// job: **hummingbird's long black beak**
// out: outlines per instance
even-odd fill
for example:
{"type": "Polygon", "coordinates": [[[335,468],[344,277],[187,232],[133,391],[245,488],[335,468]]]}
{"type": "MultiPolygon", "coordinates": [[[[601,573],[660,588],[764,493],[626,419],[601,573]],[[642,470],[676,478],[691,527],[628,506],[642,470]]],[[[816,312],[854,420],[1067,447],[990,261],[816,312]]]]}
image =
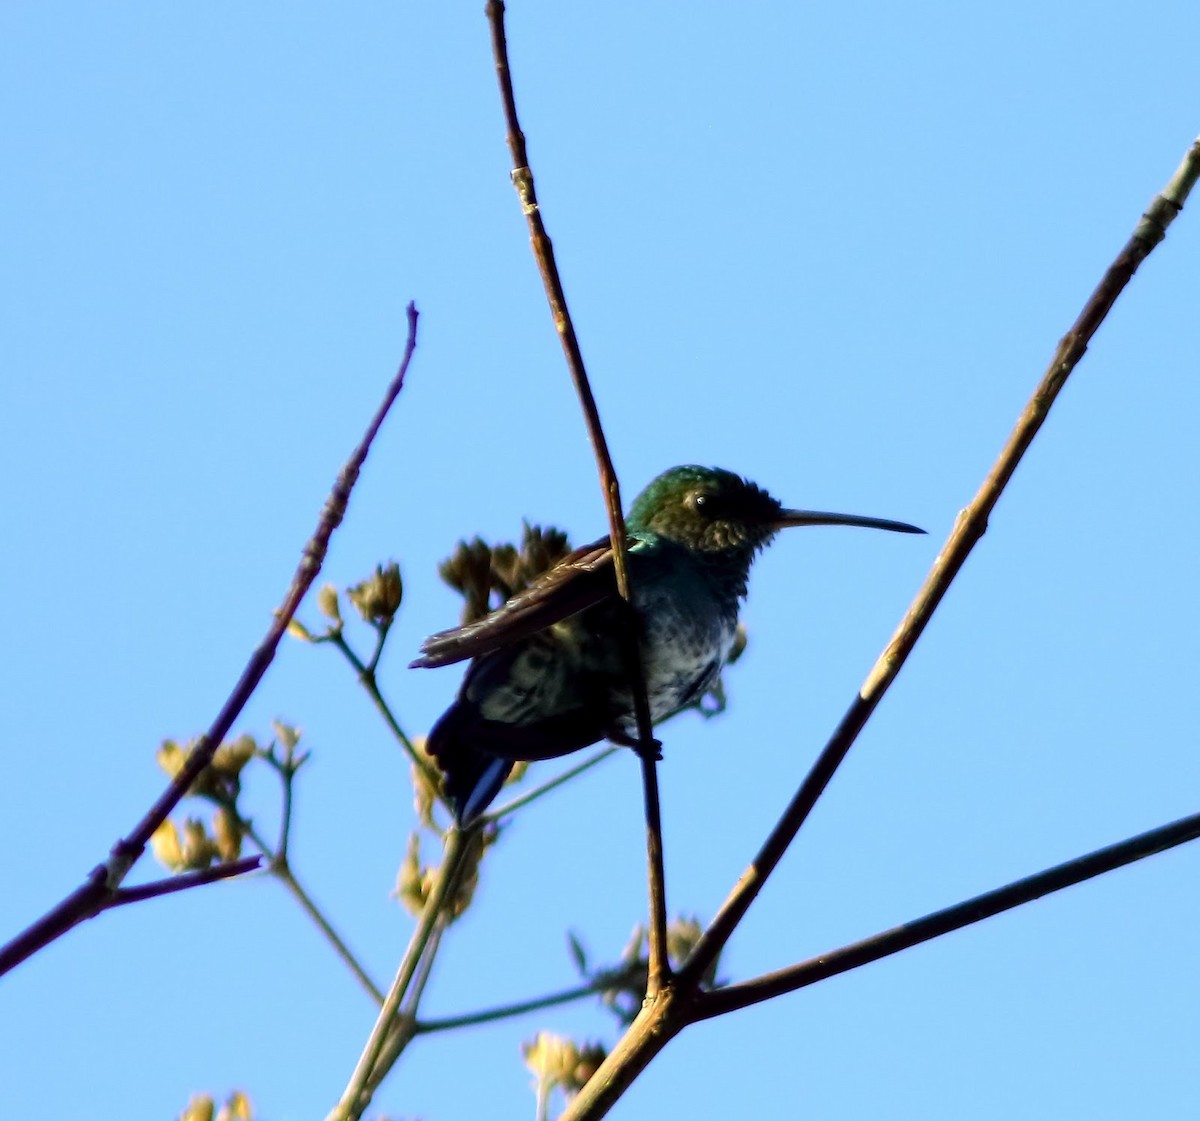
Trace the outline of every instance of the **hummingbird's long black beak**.
{"type": "Polygon", "coordinates": [[[892,520],[836,513],[816,511],[784,509],[773,522],[774,528],[779,529],[796,526],[841,525],[863,527],[912,534],[925,534],[925,530],[910,524],[892,520]]]}

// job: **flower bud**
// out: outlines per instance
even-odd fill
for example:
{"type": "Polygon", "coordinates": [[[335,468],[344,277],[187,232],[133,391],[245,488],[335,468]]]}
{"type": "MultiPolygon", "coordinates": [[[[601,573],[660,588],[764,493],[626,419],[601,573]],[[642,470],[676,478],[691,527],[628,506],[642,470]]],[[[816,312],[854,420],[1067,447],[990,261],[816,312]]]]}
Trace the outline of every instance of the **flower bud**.
{"type": "Polygon", "coordinates": [[[216,847],[205,831],[204,824],[197,819],[189,818],[184,823],[182,834],[182,854],[183,866],[188,869],[195,870],[206,868],[212,864],[217,854],[216,847]]]}
{"type": "Polygon", "coordinates": [[[252,1121],[253,1116],[251,1104],[247,1095],[240,1091],[235,1091],[230,1094],[225,1103],[217,1115],[216,1121],[252,1121]]]}
{"type": "Polygon", "coordinates": [[[291,637],[300,641],[311,642],[317,641],[315,636],[309,631],[305,625],[296,618],[292,618],[287,625],[286,631],[291,637]]]}
{"type": "Polygon", "coordinates": [[[342,623],[337,588],[332,584],[327,583],[320,588],[317,594],[317,603],[318,609],[327,619],[340,626],[342,623]]]}
{"type": "Polygon", "coordinates": [[[152,851],[155,857],[164,867],[173,872],[181,871],[184,866],[183,854],[177,827],[171,820],[167,819],[155,830],[150,839],[152,851]]]}
{"type": "Polygon", "coordinates": [[[222,806],[214,812],[212,822],[215,849],[220,860],[227,863],[235,860],[240,856],[243,831],[243,824],[239,818],[226,807],[222,806]]]}
{"type": "Polygon", "coordinates": [[[385,566],[377,566],[375,573],[366,580],[348,589],[347,595],[365,621],[376,626],[391,622],[402,601],[403,588],[398,566],[394,561],[385,566]]]}
{"type": "Polygon", "coordinates": [[[233,741],[222,744],[214,754],[210,767],[223,779],[236,779],[244,767],[254,756],[258,749],[255,740],[249,734],[243,734],[233,741]]]}
{"type": "Polygon", "coordinates": [[[180,1116],[179,1121],[213,1121],[214,1115],[214,1102],[212,1097],[208,1095],[194,1095],[190,1100],[187,1107],[180,1116]]]}

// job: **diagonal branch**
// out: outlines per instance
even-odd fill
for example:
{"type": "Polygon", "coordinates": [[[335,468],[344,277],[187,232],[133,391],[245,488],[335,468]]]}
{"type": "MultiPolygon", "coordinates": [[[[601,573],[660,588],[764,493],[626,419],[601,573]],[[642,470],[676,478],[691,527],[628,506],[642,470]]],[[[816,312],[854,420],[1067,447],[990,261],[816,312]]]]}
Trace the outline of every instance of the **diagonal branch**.
{"type": "Polygon", "coordinates": [[[251,822],[244,822],[247,837],[259,848],[268,862],[267,872],[272,875],[284,886],[370,997],[378,1004],[383,1004],[384,996],[332,923],[297,879],[282,848],[273,852],[251,822]]]}
{"type": "Polygon", "coordinates": [[[1092,337],[1143,260],[1163,238],[1200,175],[1200,138],[1193,144],[1162,193],[1154,198],[1128,241],[1092,294],[1073,326],[1059,343],[1052,360],[995,463],[970,504],[960,514],[947,541],[901,623],[793,799],[680,971],[680,979],[694,985],[716,958],[787,849],[899,671],[970,552],[986,531],[988,518],[1028,447],[1042,426],[1063,385],[1084,354],[1092,337]]]}
{"type": "Polygon", "coordinates": [[[798,964],[748,981],[697,995],[693,1020],[709,1019],[779,996],[878,960],[1134,862],[1200,838],[1200,814],[1195,814],[978,896],[958,904],[798,964]]]}
{"type": "MultiPolygon", "coordinates": [[[[490,27],[494,58],[507,127],[507,139],[513,162],[511,177],[530,230],[531,245],[571,375],[584,414],[605,497],[619,593],[626,603],[632,604],[628,570],[627,539],[618,484],[556,264],[552,243],[545,229],[517,113],[507,51],[503,0],[490,0],[485,8],[490,27]]],[[[654,742],[639,647],[631,618],[626,634],[624,654],[632,691],[640,750],[645,805],[649,875],[650,937],[648,998],[656,994],[670,972],[666,952],[666,913],[660,805],[656,768],[657,746],[654,742]]]]}
{"type": "Polygon", "coordinates": [[[265,637],[251,657],[236,685],[208,730],[188,756],[186,763],[128,836],[116,842],[107,861],[93,869],[84,884],[0,950],[0,976],[67,931],[111,906],[124,878],[143,853],[151,836],[186,794],[195,779],[208,764],[272,662],[279,643],[298,606],[319,573],[332,534],[344,517],[352,490],[373,441],[402,387],[415,348],[418,313],[414,303],[407,307],[408,335],[400,366],[366,432],[340,473],[324,506],[316,530],[306,544],[290,586],[265,637]]]}
{"type": "Polygon", "coordinates": [[[183,873],[129,888],[120,888],[113,892],[111,901],[108,906],[112,908],[159,897],[234,877],[260,869],[263,857],[256,855],[231,862],[183,873]]]}
{"type": "MultiPolygon", "coordinates": [[[[960,516],[931,573],[837,729],[784,814],[661,999],[645,1007],[613,1051],[564,1112],[559,1121],[593,1121],[604,1116],[674,1034],[695,1020],[730,1010],[715,1003],[728,989],[703,997],[698,984],[757,895],[903,663],[964,560],[986,527],[987,517],[1041,424],[1067,376],[1078,362],[1103,318],[1138,266],[1163,237],[1200,175],[1200,142],[1196,140],[1161,194],[1156,196],[1068,334],[1061,341],[1050,366],[994,466],[970,506],[960,516]]],[[[842,949],[844,970],[911,945],[911,928],[900,928],[864,943],[842,949]]],[[[1158,838],[1159,849],[1191,838],[1194,818],[1165,828],[1180,831],[1177,839],[1158,838]]],[[[986,896],[960,907],[996,905],[998,899],[986,896]]],[[[820,960],[794,969],[811,968],[816,981],[820,960]]],[[[947,921],[945,911],[920,922],[947,921]]],[[[1113,857],[1113,848],[1092,857],[1113,857]]],[[[751,997],[743,987],[741,997],[751,997]]]]}
{"type": "Polygon", "coordinates": [[[433,790],[438,790],[438,772],[429,759],[421,753],[400,725],[390,705],[384,697],[379,687],[375,666],[382,648],[382,640],[377,646],[370,664],[365,663],[351,647],[340,630],[334,630],[322,641],[327,641],[340,651],[356,673],[359,683],[366,692],[380,715],[413,764],[428,780],[433,790]]]}

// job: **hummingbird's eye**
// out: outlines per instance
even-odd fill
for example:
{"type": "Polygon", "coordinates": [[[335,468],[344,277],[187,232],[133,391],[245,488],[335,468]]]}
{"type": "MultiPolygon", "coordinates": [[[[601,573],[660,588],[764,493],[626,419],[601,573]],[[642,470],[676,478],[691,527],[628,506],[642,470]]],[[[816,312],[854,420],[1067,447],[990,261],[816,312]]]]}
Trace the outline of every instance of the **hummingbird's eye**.
{"type": "Polygon", "coordinates": [[[706,492],[701,492],[691,495],[691,504],[694,510],[700,513],[712,515],[715,505],[712,495],[706,492]]]}

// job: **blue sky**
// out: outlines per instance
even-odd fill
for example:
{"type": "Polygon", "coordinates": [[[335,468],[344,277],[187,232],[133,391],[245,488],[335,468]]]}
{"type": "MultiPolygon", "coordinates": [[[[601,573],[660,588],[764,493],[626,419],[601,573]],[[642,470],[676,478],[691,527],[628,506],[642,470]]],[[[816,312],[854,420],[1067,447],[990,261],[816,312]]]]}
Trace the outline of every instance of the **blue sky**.
{"type": "MultiPolygon", "coordinates": [[[[422,309],[419,355],[334,543],[324,578],[345,586],[390,557],[402,564],[407,598],[383,665],[383,684],[408,730],[423,732],[455,693],[457,673],[405,670],[423,635],[453,623],[458,606],[434,569],[460,535],[513,536],[526,516],[592,539],[605,525],[593,464],[512,193],[482,5],[12,4],[0,8],[0,349],[0,473],[4,510],[6,780],[0,796],[5,938],[73,888],[162,789],[153,749],[207,725],[266,626],[338,467],[360,434],[402,350],[406,301],[422,309]]],[[[1166,0],[1151,17],[1134,4],[1068,5],[511,5],[511,60],[540,193],[626,497],[675,462],[715,463],[748,474],[788,503],[910,520],[930,529],[926,539],[830,529],[784,535],[757,565],[745,614],[752,645],[728,677],[731,707],[719,722],[683,717],[666,729],[662,779],[670,909],[710,917],[855,693],[1084,299],[1199,129],[1195,4],[1166,0]]],[[[790,963],[1196,810],[1200,765],[1195,748],[1196,358],[1200,228],[1187,210],[1104,325],[921,645],[733,943],[722,972],[736,979],[790,963]]],[[[1172,1116],[1194,1103],[1200,1033],[1198,848],[1176,851],[802,993],[686,1032],[643,1077],[613,1117],[784,1115],[835,1119],[1172,1116]]],[[[4,978],[0,1030],[5,1105],[12,1116],[172,1117],[194,1091],[244,1088],[271,1121],[322,1116],[342,1088],[373,1019],[371,1007],[277,884],[251,880],[103,915],[4,978]]],[[[477,907],[448,937],[425,1009],[450,1014],[571,984],[564,930],[577,930],[597,960],[614,958],[645,909],[640,791],[635,760],[623,755],[523,816],[490,859],[477,907]]],[[[388,895],[413,817],[405,763],[334,653],[289,643],[237,727],[265,738],[276,715],[301,726],[314,755],[298,789],[294,866],[375,974],[390,977],[410,924],[388,895]]],[[[392,1118],[533,1115],[518,1043],[543,1028],[612,1041],[608,1016],[583,1006],[424,1042],[388,1082],[377,1104],[392,1118]]],[[[251,783],[246,803],[270,832],[276,800],[268,783],[251,783]]]]}

